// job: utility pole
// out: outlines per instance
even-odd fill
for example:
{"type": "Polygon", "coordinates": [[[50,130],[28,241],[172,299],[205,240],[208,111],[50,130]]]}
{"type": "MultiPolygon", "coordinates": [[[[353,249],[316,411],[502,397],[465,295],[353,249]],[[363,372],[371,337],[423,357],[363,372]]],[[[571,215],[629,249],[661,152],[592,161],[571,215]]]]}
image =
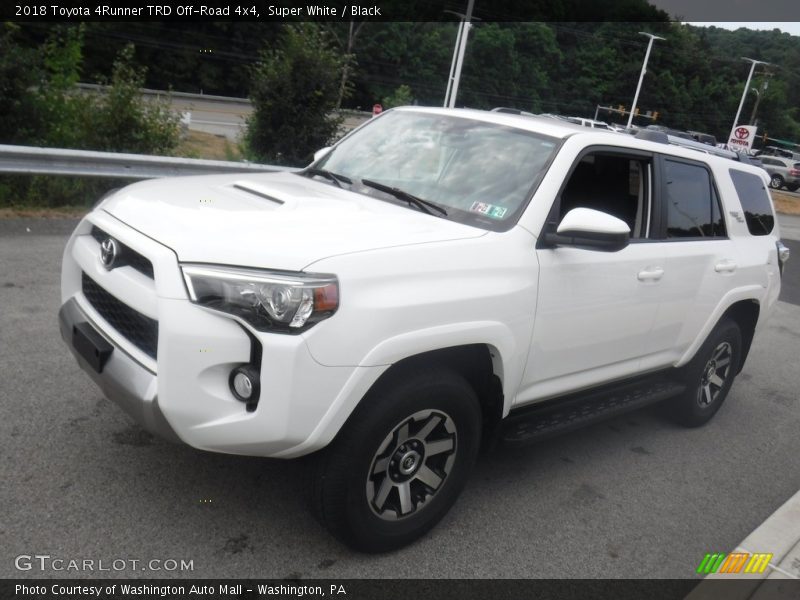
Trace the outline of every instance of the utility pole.
{"type": "Polygon", "coordinates": [[[665,38],[644,32],[638,32],[642,35],[644,35],[650,38],[648,44],[641,71],[640,76],[631,108],[630,115],[628,120],[627,127],[630,128],[632,124],[633,117],[635,113],[639,95],[650,54],[653,43],[656,39],[661,40],[665,40],[665,38]]]}
{"type": "Polygon", "coordinates": [[[471,24],[472,13],[474,5],[474,0],[468,0],[468,4],[467,11],[462,21],[458,36],[454,53],[454,62],[451,66],[451,78],[448,84],[448,93],[446,94],[445,107],[454,108],[456,100],[468,35],[471,24]]]}
{"type": "Polygon", "coordinates": [[[751,62],[751,66],[744,88],[740,102],[731,130],[732,131],[736,128],[747,94],[754,70],[757,64],[769,65],[769,63],[745,57],[741,57],[743,60],[751,62]]]}

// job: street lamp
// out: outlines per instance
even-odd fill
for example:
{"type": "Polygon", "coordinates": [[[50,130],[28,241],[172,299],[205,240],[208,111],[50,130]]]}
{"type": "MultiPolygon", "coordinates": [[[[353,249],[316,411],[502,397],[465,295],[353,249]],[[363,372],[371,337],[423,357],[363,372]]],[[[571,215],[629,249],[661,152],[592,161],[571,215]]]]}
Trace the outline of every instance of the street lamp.
{"type": "Polygon", "coordinates": [[[732,127],[732,131],[736,128],[740,115],[742,109],[749,89],[749,85],[756,65],[758,64],[769,65],[769,63],[745,57],[741,57],[743,60],[751,62],[751,66],[743,92],[739,106],[732,127]]]}
{"type": "Polygon", "coordinates": [[[631,126],[644,76],[646,72],[646,68],[651,50],[654,40],[665,40],[665,38],[644,32],[638,32],[642,35],[644,35],[650,38],[641,71],[640,76],[631,108],[627,126],[629,129],[631,126]]]}
{"type": "Polygon", "coordinates": [[[469,0],[468,3],[467,11],[460,25],[453,57],[447,89],[444,106],[451,108],[455,107],[456,100],[467,40],[474,3],[474,0],[469,0]]]}

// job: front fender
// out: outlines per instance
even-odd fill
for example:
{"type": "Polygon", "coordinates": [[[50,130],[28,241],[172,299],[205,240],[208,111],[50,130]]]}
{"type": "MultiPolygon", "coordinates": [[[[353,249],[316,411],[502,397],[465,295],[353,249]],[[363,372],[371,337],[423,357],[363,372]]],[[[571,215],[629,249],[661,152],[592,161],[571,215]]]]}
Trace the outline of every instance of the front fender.
{"type": "Polygon", "coordinates": [[[309,453],[322,448],[331,442],[360,402],[382,374],[397,362],[426,352],[465,345],[484,344],[488,346],[492,357],[494,372],[502,382],[505,400],[504,415],[508,412],[508,405],[521,379],[526,353],[518,351],[518,344],[510,328],[500,322],[486,321],[455,323],[407,332],[382,341],[375,346],[364,358],[332,402],[329,408],[312,433],[304,442],[277,455],[285,459],[309,453]]]}

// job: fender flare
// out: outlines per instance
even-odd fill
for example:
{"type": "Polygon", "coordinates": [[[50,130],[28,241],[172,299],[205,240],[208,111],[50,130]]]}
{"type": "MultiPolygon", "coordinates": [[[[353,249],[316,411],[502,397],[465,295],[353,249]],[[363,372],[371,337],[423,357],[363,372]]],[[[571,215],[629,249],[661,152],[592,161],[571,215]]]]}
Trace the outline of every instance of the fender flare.
{"type": "Polygon", "coordinates": [[[455,323],[407,332],[382,341],[369,352],[355,369],[309,437],[301,443],[280,453],[275,457],[288,458],[302,455],[320,449],[329,444],[376,381],[394,364],[404,359],[427,352],[446,348],[477,344],[484,344],[490,348],[495,372],[502,382],[505,399],[504,414],[516,388],[520,384],[526,353],[519,354],[517,341],[511,329],[505,324],[494,321],[476,321],[478,322],[455,323]]]}
{"type": "Polygon", "coordinates": [[[694,340],[674,366],[678,368],[687,364],[695,355],[724,314],[735,304],[742,301],[754,301],[760,305],[762,304],[763,296],[767,291],[762,285],[749,285],[732,290],[726,293],[723,297],[698,333],[694,340]]]}

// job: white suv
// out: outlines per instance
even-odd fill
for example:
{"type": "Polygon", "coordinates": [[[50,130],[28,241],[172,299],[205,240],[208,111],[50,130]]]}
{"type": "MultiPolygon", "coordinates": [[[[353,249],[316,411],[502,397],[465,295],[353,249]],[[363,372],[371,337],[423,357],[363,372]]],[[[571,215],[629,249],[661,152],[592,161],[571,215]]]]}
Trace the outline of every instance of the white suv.
{"type": "Polygon", "coordinates": [[[315,453],[310,488],[316,513],[340,540],[367,552],[406,545],[429,529],[448,511],[464,486],[481,444],[499,438],[509,443],[527,443],[647,403],[667,400],[675,417],[688,426],[702,425],[719,409],[747,355],[755,331],[774,308],[788,251],[781,245],[764,170],[693,150],[536,117],[464,110],[405,108],[386,111],[318,155],[313,165],[301,171],[259,175],[186,177],[135,183],[102,200],[79,225],[67,244],[63,261],[61,331],[81,366],[104,391],[149,431],[211,452],[289,458],[315,453]]]}

